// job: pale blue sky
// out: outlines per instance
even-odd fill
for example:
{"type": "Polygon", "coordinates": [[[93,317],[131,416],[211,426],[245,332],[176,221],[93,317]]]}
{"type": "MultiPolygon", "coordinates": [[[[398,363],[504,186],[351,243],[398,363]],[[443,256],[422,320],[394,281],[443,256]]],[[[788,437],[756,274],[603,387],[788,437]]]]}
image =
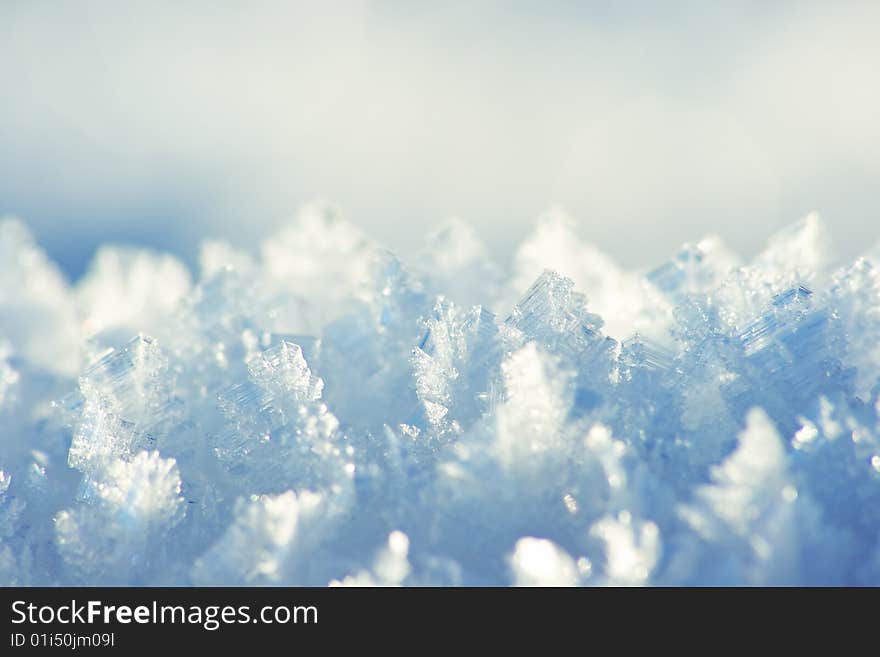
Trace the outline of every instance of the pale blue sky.
{"type": "Polygon", "coordinates": [[[0,107],[0,212],[21,215],[71,276],[79,274],[99,241],[131,241],[173,251],[192,261],[198,239],[217,236],[252,245],[303,203],[319,196],[335,202],[349,218],[397,251],[414,247],[424,232],[453,214],[473,223],[502,261],[544,208],[561,203],[577,218],[583,234],[627,265],[655,265],[680,243],[714,231],[745,255],[755,250],[771,231],[815,209],[827,219],[842,256],[852,256],[880,237],[880,83],[880,3],[608,3],[498,2],[474,3],[327,3],[332,9],[281,3],[4,2],[0,6],[0,84],[6,93],[0,107]]]}

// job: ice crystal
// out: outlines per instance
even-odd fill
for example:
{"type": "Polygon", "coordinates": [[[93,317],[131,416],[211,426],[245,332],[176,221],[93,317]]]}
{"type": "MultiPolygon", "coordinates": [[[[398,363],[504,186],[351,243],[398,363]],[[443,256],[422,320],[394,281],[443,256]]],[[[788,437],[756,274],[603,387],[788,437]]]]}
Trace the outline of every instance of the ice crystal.
{"type": "Polygon", "coordinates": [[[880,262],[877,249],[835,270],[827,230],[815,214],[774,235],[759,255],[746,262],[712,236],[684,245],[666,261],[638,271],[627,270],[578,236],[572,221],[558,208],[542,216],[507,268],[492,262],[474,230],[457,219],[428,236],[424,248],[397,259],[326,206],[315,203],[251,253],[217,241],[203,244],[196,276],[171,255],[118,246],[103,246],[83,279],[70,285],[18,220],[0,221],[0,584],[473,585],[880,584],[880,262]]]}

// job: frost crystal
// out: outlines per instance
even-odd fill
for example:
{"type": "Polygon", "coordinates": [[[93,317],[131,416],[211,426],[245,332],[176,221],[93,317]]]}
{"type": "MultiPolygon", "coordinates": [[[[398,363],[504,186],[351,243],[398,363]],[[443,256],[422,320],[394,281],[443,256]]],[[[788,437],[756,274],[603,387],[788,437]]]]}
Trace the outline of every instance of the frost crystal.
{"type": "Polygon", "coordinates": [[[666,261],[641,271],[628,271],[581,239],[561,209],[544,214],[506,268],[493,263],[473,229],[456,219],[428,237],[424,248],[398,260],[326,206],[316,203],[250,254],[218,241],[203,244],[197,277],[171,255],[117,246],[102,247],[83,279],[71,286],[18,220],[0,221],[0,585],[499,585],[880,584],[880,262],[877,249],[836,270],[823,221],[814,214],[776,234],[756,257],[745,262],[712,236],[685,245],[666,261]]]}
{"type": "Polygon", "coordinates": [[[157,452],[140,452],[130,461],[116,460],[111,462],[96,480],[91,480],[79,506],[59,512],[54,520],[59,553],[73,575],[79,577],[81,582],[113,582],[131,577],[136,582],[147,582],[151,576],[161,580],[163,560],[175,550],[168,532],[183,518],[180,476],[174,459],[162,459],[157,452]]]}
{"type": "Polygon", "coordinates": [[[513,554],[510,560],[512,569],[514,573],[514,583],[519,586],[574,586],[578,581],[577,565],[570,556],[549,540],[527,537],[517,541],[513,554]]]}

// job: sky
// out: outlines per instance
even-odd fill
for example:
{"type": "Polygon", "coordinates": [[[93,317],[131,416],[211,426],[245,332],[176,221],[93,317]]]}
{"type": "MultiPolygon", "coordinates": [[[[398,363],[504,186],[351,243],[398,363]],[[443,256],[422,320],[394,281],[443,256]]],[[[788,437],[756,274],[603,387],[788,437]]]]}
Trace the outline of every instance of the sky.
{"type": "Polygon", "coordinates": [[[326,199],[369,234],[400,253],[420,246],[425,233],[453,216],[471,222],[502,264],[545,209],[560,204],[575,218],[583,235],[628,267],[656,266],[681,244],[714,232],[745,256],[755,252],[773,231],[815,210],[828,222],[840,257],[852,257],[880,238],[880,3],[874,2],[349,2],[52,2],[3,0],[0,8],[0,213],[20,216],[72,279],[81,275],[98,243],[129,242],[174,252],[193,265],[200,239],[221,238],[251,248],[313,199],[326,199]]]}

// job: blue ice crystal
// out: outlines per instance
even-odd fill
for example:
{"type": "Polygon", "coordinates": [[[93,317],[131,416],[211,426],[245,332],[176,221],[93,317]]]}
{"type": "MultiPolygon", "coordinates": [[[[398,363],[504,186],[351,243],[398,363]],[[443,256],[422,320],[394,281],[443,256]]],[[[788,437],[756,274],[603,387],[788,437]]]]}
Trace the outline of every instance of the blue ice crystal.
{"type": "Polygon", "coordinates": [[[251,254],[219,241],[204,243],[196,276],[171,255],[111,245],[99,250],[87,275],[71,286],[18,220],[0,221],[0,585],[673,585],[880,584],[880,249],[836,270],[823,221],[813,214],[772,237],[763,252],[746,262],[712,236],[684,246],[665,262],[647,271],[626,270],[581,238],[558,208],[544,214],[507,267],[496,265],[471,228],[459,220],[428,236],[424,248],[398,259],[324,206],[314,205],[251,254]]]}

